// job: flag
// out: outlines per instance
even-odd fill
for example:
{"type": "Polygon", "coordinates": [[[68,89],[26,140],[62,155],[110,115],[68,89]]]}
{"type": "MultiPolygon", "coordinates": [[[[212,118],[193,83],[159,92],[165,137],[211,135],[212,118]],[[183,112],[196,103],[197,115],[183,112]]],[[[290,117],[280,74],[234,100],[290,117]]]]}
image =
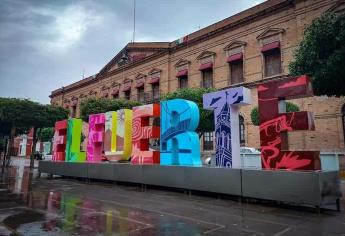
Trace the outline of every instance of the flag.
{"type": "Polygon", "coordinates": [[[182,37],[176,40],[175,41],[176,45],[180,45],[181,44],[189,42],[188,41],[188,35],[183,37],[182,37]]]}

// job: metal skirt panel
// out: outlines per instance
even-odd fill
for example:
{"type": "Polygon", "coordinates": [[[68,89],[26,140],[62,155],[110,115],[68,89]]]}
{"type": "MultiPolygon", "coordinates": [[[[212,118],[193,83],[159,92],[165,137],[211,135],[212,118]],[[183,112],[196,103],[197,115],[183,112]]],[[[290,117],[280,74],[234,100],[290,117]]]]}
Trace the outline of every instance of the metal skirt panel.
{"type": "Polygon", "coordinates": [[[65,176],[126,182],[160,186],[227,194],[253,198],[287,202],[300,205],[304,204],[316,206],[320,206],[330,204],[334,204],[341,197],[339,174],[337,171],[310,171],[306,172],[300,171],[259,170],[247,169],[233,169],[227,168],[205,167],[172,166],[154,165],[133,165],[126,163],[84,163],[41,161],[39,161],[39,172],[65,176]]]}
{"type": "Polygon", "coordinates": [[[236,195],[241,195],[241,170],[239,169],[220,168],[202,167],[190,167],[185,169],[185,183],[187,189],[212,192],[225,194],[236,195]]]}
{"type": "Polygon", "coordinates": [[[319,205],[321,201],[320,191],[318,177],[318,172],[299,172],[295,171],[263,170],[242,170],[242,186],[243,196],[262,199],[281,201],[299,204],[306,204],[319,205]]]}
{"type": "Polygon", "coordinates": [[[88,163],[67,162],[60,162],[44,161],[40,161],[39,164],[39,171],[45,173],[49,173],[49,174],[65,176],[74,177],[88,178],[88,163]]]}

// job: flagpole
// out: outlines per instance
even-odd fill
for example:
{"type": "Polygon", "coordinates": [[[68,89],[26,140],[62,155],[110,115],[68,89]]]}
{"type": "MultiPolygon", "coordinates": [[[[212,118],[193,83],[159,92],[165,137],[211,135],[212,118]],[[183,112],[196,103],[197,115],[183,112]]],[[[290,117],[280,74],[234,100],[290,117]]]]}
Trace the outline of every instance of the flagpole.
{"type": "Polygon", "coordinates": [[[134,11],[133,18],[133,38],[132,40],[134,44],[135,40],[135,35],[136,21],[136,0],[134,0],[134,5],[133,3],[134,7],[133,5],[134,10],[133,13],[134,11]]]}

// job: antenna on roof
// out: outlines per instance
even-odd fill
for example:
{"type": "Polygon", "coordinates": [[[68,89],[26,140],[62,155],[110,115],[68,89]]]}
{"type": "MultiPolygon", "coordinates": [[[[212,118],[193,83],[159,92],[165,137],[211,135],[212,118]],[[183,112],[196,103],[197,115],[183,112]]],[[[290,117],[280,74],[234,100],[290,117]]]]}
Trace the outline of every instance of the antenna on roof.
{"type": "Polygon", "coordinates": [[[82,79],[86,78],[85,77],[85,69],[83,67],[82,75],[82,79]]]}
{"type": "Polygon", "coordinates": [[[132,41],[134,44],[135,40],[135,34],[136,20],[136,0],[133,0],[133,4],[134,2],[133,6],[134,10],[133,19],[133,36],[132,41]]]}

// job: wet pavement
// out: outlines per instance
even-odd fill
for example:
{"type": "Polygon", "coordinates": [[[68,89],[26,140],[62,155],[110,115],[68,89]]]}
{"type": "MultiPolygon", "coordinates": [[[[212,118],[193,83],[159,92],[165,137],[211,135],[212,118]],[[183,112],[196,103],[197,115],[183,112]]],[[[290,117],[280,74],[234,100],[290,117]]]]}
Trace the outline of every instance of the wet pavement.
{"type": "MultiPolygon", "coordinates": [[[[345,198],[341,202],[342,212],[323,210],[319,215],[314,209],[279,205],[274,203],[249,201],[239,201],[226,196],[208,195],[204,193],[188,192],[149,187],[143,190],[142,186],[114,183],[110,182],[87,182],[83,180],[60,178],[51,179],[43,175],[38,179],[37,170],[31,171],[23,165],[8,168],[0,183],[0,235],[202,235],[305,235],[345,235],[345,198]]],[[[345,191],[345,183],[343,182],[342,186],[345,191]]]]}

